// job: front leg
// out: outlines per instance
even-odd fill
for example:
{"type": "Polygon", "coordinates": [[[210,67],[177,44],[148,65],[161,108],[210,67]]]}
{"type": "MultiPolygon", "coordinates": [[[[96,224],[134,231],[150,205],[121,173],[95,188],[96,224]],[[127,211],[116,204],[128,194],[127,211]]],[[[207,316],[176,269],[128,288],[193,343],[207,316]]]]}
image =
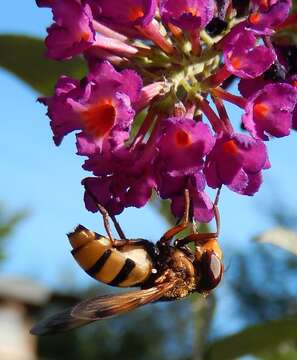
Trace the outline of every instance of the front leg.
{"type": "Polygon", "coordinates": [[[163,245],[171,241],[173,237],[185,229],[186,229],[189,223],[189,212],[190,202],[189,193],[188,189],[185,189],[184,198],[185,196],[185,206],[184,211],[183,218],[181,223],[173,227],[166,232],[165,233],[160,239],[158,243],[162,244],[163,245]]]}
{"type": "Polygon", "coordinates": [[[196,246],[202,246],[212,239],[217,239],[217,233],[202,233],[198,234],[192,233],[194,234],[191,234],[182,239],[176,240],[174,244],[174,246],[179,248],[184,246],[192,242],[194,242],[196,246]]]}
{"type": "Polygon", "coordinates": [[[220,229],[220,217],[219,210],[217,205],[218,199],[218,195],[217,195],[213,208],[215,218],[216,226],[216,232],[202,233],[193,233],[184,238],[185,239],[176,240],[174,246],[179,247],[186,245],[192,242],[194,242],[196,246],[202,246],[212,239],[216,239],[219,237],[220,229]]]}

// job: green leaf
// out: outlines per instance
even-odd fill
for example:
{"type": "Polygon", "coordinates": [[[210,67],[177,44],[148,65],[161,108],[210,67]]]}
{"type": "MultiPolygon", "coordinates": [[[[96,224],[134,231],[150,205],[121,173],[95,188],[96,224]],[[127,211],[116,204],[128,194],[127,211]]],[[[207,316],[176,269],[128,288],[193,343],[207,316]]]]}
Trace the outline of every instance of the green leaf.
{"type": "Polygon", "coordinates": [[[297,315],[289,316],[276,320],[267,322],[247,328],[236,334],[223,338],[211,343],[206,350],[204,360],[216,360],[218,359],[223,360],[236,359],[241,356],[249,354],[257,355],[268,350],[271,351],[276,348],[281,344],[288,341],[297,339],[297,315]]]}
{"type": "Polygon", "coordinates": [[[276,227],[272,229],[264,232],[256,237],[256,240],[262,243],[269,243],[284,249],[292,253],[297,256],[297,232],[281,227],[276,227]]]}
{"type": "Polygon", "coordinates": [[[0,35],[0,66],[11,72],[31,86],[35,90],[41,94],[46,95],[52,94],[53,89],[58,77],[62,74],[72,76],[79,79],[85,75],[86,69],[83,60],[78,58],[68,61],[59,62],[47,59],[45,56],[45,48],[43,40],[28,36],[3,34],[5,35],[0,35]]]}
{"type": "Polygon", "coordinates": [[[5,249],[6,241],[13,232],[19,223],[25,219],[29,214],[30,213],[26,210],[17,210],[19,211],[13,213],[9,213],[3,204],[0,203],[0,263],[4,261],[6,258],[5,253],[5,249]]]}
{"type": "Polygon", "coordinates": [[[271,352],[268,351],[267,353],[261,354],[260,359],[263,360],[296,360],[297,358],[297,352],[296,345],[294,342],[290,342],[282,345],[275,351],[271,352]]]}

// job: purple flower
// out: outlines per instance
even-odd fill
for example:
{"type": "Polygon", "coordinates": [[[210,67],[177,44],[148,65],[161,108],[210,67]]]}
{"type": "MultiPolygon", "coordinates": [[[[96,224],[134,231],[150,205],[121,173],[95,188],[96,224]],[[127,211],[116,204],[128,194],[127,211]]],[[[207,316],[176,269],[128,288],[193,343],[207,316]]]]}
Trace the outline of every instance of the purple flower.
{"type": "Polygon", "coordinates": [[[272,82],[269,80],[263,79],[263,77],[258,77],[254,79],[241,79],[238,85],[238,89],[241,95],[246,98],[249,98],[255,95],[255,93],[256,93],[264,88],[264,86],[269,84],[272,82]]]}
{"type": "Polygon", "coordinates": [[[165,93],[167,88],[167,86],[166,82],[155,82],[143,87],[141,90],[138,101],[135,104],[135,108],[138,110],[145,108],[156,96],[163,92],[165,93]]]}
{"type": "Polygon", "coordinates": [[[259,8],[259,9],[264,11],[267,10],[273,5],[279,2],[279,0],[251,0],[251,3],[255,6],[259,8]]]}
{"type": "Polygon", "coordinates": [[[105,207],[111,215],[116,215],[122,212],[125,208],[133,206],[138,208],[142,207],[147,203],[151,196],[154,185],[154,181],[151,177],[143,175],[136,178],[125,173],[120,173],[110,176],[94,177],[90,177],[83,180],[82,183],[86,188],[85,199],[86,208],[90,211],[94,212],[99,211],[94,200],[89,194],[89,191],[96,199],[96,201],[105,207]]]}
{"type": "Polygon", "coordinates": [[[265,71],[272,65],[276,58],[275,52],[263,45],[256,45],[257,40],[253,32],[245,31],[240,25],[232,30],[228,37],[224,42],[224,58],[226,66],[229,72],[241,78],[249,79],[257,77],[265,71]]]}
{"type": "MultiPolygon", "coordinates": [[[[296,104],[294,109],[293,112],[292,125],[292,129],[296,130],[297,132],[297,104],[296,104]]],[[[289,83],[296,89],[297,92],[297,75],[293,76],[289,79],[289,83]]]]}
{"type": "Polygon", "coordinates": [[[174,216],[181,219],[184,209],[184,189],[186,188],[189,190],[191,205],[192,216],[198,221],[203,222],[209,222],[213,217],[213,205],[208,195],[204,192],[206,184],[205,178],[202,172],[198,171],[194,175],[186,176],[172,176],[168,173],[160,173],[156,176],[157,190],[162,199],[171,199],[171,209],[174,216]]]}
{"type": "Polygon", "coordinates": [[[242,134],[235,134],[231,135],[225,134],[218,136],[215,145],[211,153],[207,156],[204,171],[208,185],[213,188],[218,188],[223,185],[227,185],[230,189],[236,192],[247,195],[252,195],[257,192],[261,184],[261,170],[269,167],[268,158],[265,145],[261,140],[257,140],[242,134]]]}
{"type": "Polygon", "coordinates": [[[214,138],[211,133],[209,126],[200,122],[196,123],[193,119],[175,117],[163,121],[163,125],[158,139],[156,145],[159,151],[158,160],[158,165],[162,170],[167,172],[174,176],[193,174],[202,168],[204,156],[210,152],[214,144],[214,138]]]}
{"type": "Polygon", "coordinates": [[[289,8],[290,7],[292,6],[292,1],[290,0],[251,0],[254,10],[255,8],[258,9],[260,11],[269,11],[275,6],[280,5],[284,5],[289,8]]]}
{"type": "Polygon", "coordinates": [[[84,163],[84,169],[92,171],[96,177],[83,179],[83,184],[86,189],[85,200],[87,209],[94,212],[98,210],[94,201],[89,192],[96,198],[96,200],[108,210],[110,214],[116,215],[122,212],[124,208],[132,206],[137,207],[141,207],[145,205],[151,197],[152,191],[156,185],[151,165],[152,159],[151,157],[144,160],[144,153],[142,147],[132,151],[123,147],[113,150],[107,147],[100,153],[95,153],[84,163]]]}
{"type": "Polygon", "coordinates": [[[68,59],[76,55],[81,53],[90,47],[95,42],[95,32],[92,23],[93,18],[91,10],[88,4],[82,5],[79,0],[37,0],[37,5],[41,7],[51,7],[53,12],[54,23],[47,29],[48,35],[45,41],[47,48],[47,56],[57,60],[68,59]]]}
{"type": "Polygon", "coordinates": [[[295,106],[295,108],[293,112],[292,125],[292,129],[296,130],[297,132],[297,106],[295,106]]]}
{"type": "Polygon", "coordinates": [[[63,75],[58,79],[53,96],[38,99],[47,106],[55,144],[59,145],[67,133],[76,132],[77,155],[86,157],[82,168],[92,174],[82,182],[86,189],[85,202],[88,210],[97,211],[97,202],[105,206],[111,214],[118,214],[130,206],[142,207],[149,201],[153,189],[163,199],[170,199],[172,213],[180,218],[184,210],[184,190],[188,188],[191,200],[190,216],[207,223],[213,216],[213,204],[206,192],[206,184],[214,189],[225,185],[239,194],[252,195],[257,192],[262,182],[262,170],[270,167],[264,140],[288,135],[291,129],[297,129],[296,46],[292,45],[297,14],[291,13],[293,0],[253,0],[249,1],[209,0],[36,0],[38,6],[51,8],[53,15],[53,24],[49,27],[46,42],[49,56],[60,61],[80,54],[89,68],[88,76],[79,81],[63,75]],[[225,102],[229,102],[244,110],[241,126],[251,134],[245,135],[234,132],[234,126],[225,107],[225,102]],[[231,80],[239,80],[240,97],[232,93],[231,80]]]}
{"type": "Polygon", "coordinates": [[[123,138],[123,131],[125,134],[124,139],[128,138],[128,132],[135,113],[132,107],[131,102],[137,101],[142,86],[142,82],[139,76],[133,70],[126,70],[120,73],[115,70],[109,62],[103,62],[94,68],[90,74],[81,83],[68,77],[62,76],[57,83],[54,96],[40,99],[41,102],[48,106],[48,114],[51,119],[51,125],[54,135],[54,141],[58,146],[65,135],[75,130],[82,130],[85,135],[92,138],[100,148],[104,140],[111,138],[117,143],[123,138]]]}
{"type": "Polygon", "coordinates": [[[83,180],[82,183],[86,190],[84,198],[86,208],[90,211],[94,212],[98,211],[96,204],[98,203],[105,207],[110,215],[116,215],[122,212],[125,208],[125,204],[123,201],[124,186],[121,181],[122,177],[118,178],[112,177],[103,177],[99,178],[93,177],[88,177],[83,180]],[[92,196],[89,196],[91,192],[92,196]],[[94,200],[95,197],[96,203],[94,200]]]}
{"type": "MultiPolygon", "coordinates": [[[[199,172],[192,176],[189,177],[185,187],[189,190],[189,195],[190,195],[192,215],[197,221],[207,223],[212,220],[214,215],[213,210],[213,203],[209,197],[204,191],[206,183],[204,177],[202,173],[199,172]]],[[[171,208],[172,212],[177,218],[181,218],[183,214],[184,208],[184,199],[183,188],[170,199],[172,199],[171,208]]]]}
{"type": "Polygon", "coordinates": [[[147,25],[151,22],[154,17],[156,11],[157,5],[156,0],[97,0],[97,3],[101,10],[100,19],[110,20],[116,24],[127,26],[138,25],[143,26],[147,25]]]}
{"type": "Polygon", "coordinates": [[[271,1],[267,0],[253,0],[254,8],[248,19],[247,27],[256,33],[262,35],[262,34],[269,35],[273,33],[273,29],[277,26],[281,24],[287,17],[291,8],[292,4],[291,0],[275,0],[271,1]]]}
{"type": "Polygon", "coordinates": [[[245,127],[253,136],[265,140],[269,140],[267,134],[277,137],[281,137],[289,135],[292,124],[292,118],[297,99],[297,90],[292,85],[282,83],[284,84],[268,84],[263,89],[258,91],[248,102],[242,119],[245,127]]]}
{"type": "Polygon", "coordinates": [[[158,152],[154,164],[154,168],[156,173],[157,189],[162,198],[172,200],[172,211],[175,216],[182,216],[184,200],[184,189],[188,188],[190,193],[193,210],[193,215],[197,220],[207,222],[213,217],[212,204],[207,195],[203,192],[206,183],[203,174],[199,171],[203,169],[204,158],[211,150],[214,144],[214,139],[208,126],[205,124],[186,118],[169,118],[164,121],[158,139],[156,143],[158,152]]]}
{"type": "Polygon", "coordinates": [[[203,29],[212,19],[214,15],[215,4],[213,0],[161,0],[160,5],[160,11],[162,19],[165,23],[171,23],[185,30],[203,29]]]}

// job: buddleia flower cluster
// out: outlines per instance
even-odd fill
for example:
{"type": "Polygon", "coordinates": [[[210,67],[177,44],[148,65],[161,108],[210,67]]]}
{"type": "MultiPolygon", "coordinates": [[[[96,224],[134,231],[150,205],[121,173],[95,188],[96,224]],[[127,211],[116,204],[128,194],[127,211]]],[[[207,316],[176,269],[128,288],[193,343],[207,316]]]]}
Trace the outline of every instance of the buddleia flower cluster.
{"type": "Polygon", "coordinates": [[[183,216],[184,188],[190,191],[193,218],[207,223],[213,218],[213,204],[206,192],[206,187],[218,189],[224,186],[241,195],[254,195],[262,184],[262,171],[271,168],[265,143],[273,138],[288,136],[292,129],[297,129],[297,51],[293,42],[297,16],[291,12],[292,0],[254,0],[250,1],[208,0],[37,0],[37,6],[51,8],[54,22],[47,30],[48,34],[45,41],[48,58],[61,61],[80,56],[84,59],[89,73],[81,80],[62,75],[57,81],[53,96],[38,99],[47,107],[55,144],[59,146],[65,135],[76,131],[77,155],[85,157],[83,168],[91,174],[81,182],[85,188],[85,203],[88,210],[97,211],[96,201],[104,206],[110,214],[115,215],[132,206],[139,208],[147,204],[154,190],[162,199],[171,199],[171,211],[177,217],[183,216]],[[238,114],[230,119],[225,107],[228,102],[239,107],[238,114]],[[235,92],[238,83],[239,93],[235,92]]]}

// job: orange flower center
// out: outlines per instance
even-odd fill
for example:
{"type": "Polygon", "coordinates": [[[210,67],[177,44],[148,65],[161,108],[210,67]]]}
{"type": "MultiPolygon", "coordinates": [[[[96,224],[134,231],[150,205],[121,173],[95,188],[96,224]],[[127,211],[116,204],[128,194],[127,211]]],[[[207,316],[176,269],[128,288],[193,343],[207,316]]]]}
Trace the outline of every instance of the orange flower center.
{"type": "Polygon", "coordinates": [[[101,138],[107,135],[115,124],[116,114],[116,110],[113,105],[111,100],[105,100],[100,101],[81,114],[84,124],[85,130],[96,138],[101,138]]]}
{"type": "Polygon", "coordinates": [[[192,15],[193,16],[198,16],[200,15],[198,10],[197,8],[189,7],[185,9],[185,13],[188,13],[192,15]]]}
{"type": "Polygon", "coordinates": [[[178,130],[175,135],[175,139],[177,146],[182,147],[186,147],[188,146],[192,143],[190,134],[183,130],[178,130]]]}
{"type": "Polygon", "coordinates": [[[260,14],[258,13],[253,13],[249,16],[249,20],[252,24],[256,24],[259,23],[259,22],[261,18],[260,14]]]}
{"type": "Polygon", "coordinates": [[[230,61],[232,66],[236,69],[237,69],[241,68],[242,64],[241,59],[238,57],[230,57],[230,61]]]}
{"type": "Polygon", "coordinates": [[[232,155],[236,155],[238,152],[238,148],[234,140],[230,140],[226,141],[223,145],[223,151],[228,154],[232,155]]]}
{"type": "Polygon", "coordinates": [[[136,7],[132,7],[129,11],[128,19],[132,21],[135,21],[140,18],[144,16],[144,12],[143,8],[139,6],[134,6],[136,7]]]}
{"type": "Polygon", "coordinates": [[[269,106],[266,104],[262,102],[263,103],[259,102],[261,103],[256,103],[253,108],[253,112],[255,117],[259,119],[264,119],[267,115],[269,111],[269,106]]]}
{"type": "Polygon", "coordinates": [[[82,32],[81,34],[80,32],[80,36],[81,40],[88,41],[89,41],[91,36],[90,37],[90,33],[86,32],[82,32]]]}

